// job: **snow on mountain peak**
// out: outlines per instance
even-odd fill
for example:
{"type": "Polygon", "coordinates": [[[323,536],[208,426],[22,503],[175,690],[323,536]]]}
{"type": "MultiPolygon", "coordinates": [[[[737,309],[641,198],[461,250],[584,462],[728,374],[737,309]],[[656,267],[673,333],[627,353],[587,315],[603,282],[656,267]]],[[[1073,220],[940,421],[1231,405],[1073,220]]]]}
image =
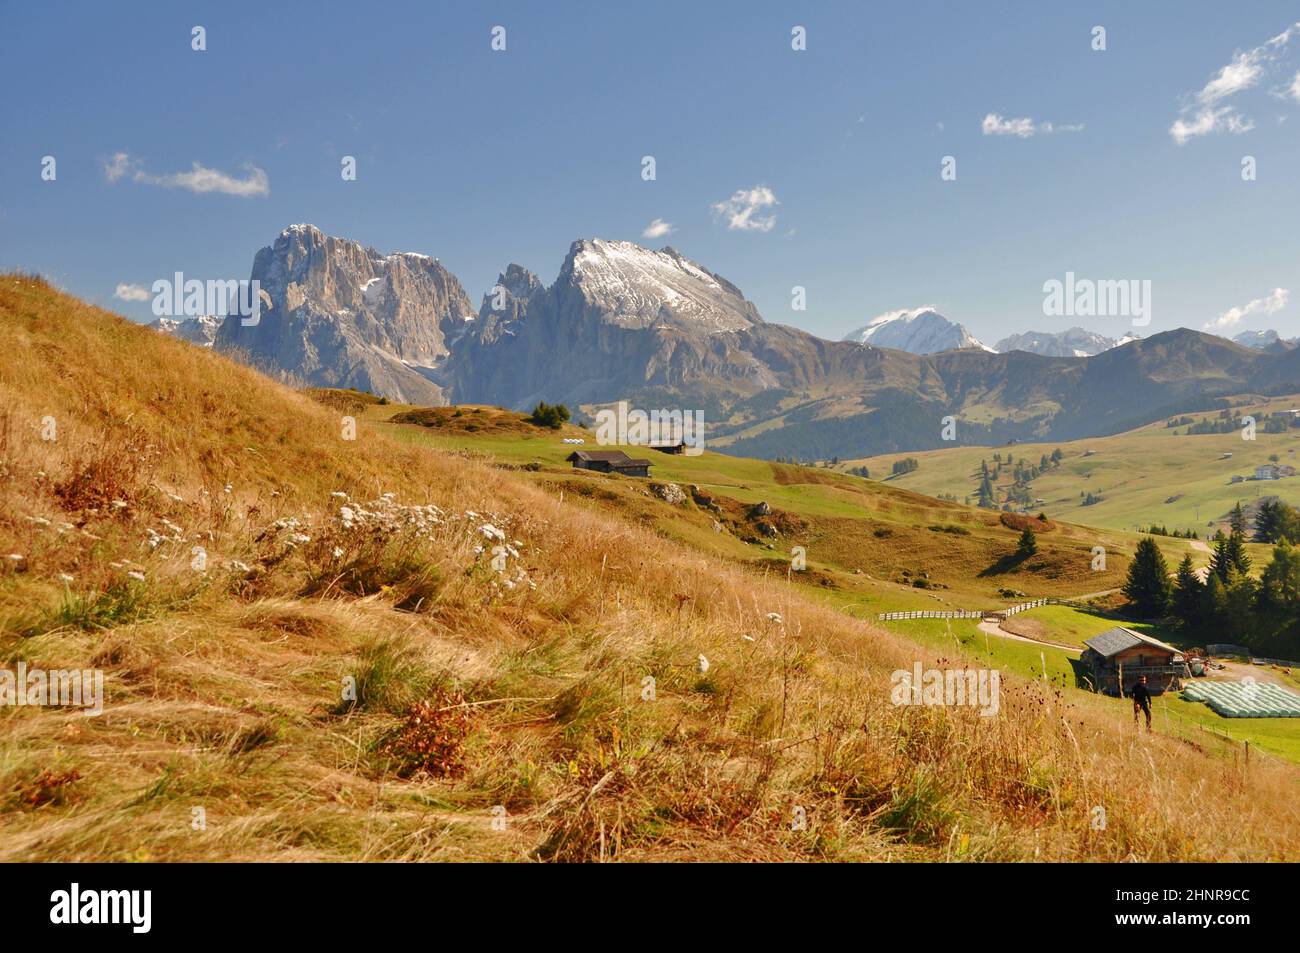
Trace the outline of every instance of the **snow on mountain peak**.
{"type": "Polygon", "coordinates": [[[173,336],[204,347],[211,347],[225,318],[217,315],[199,315],[199,316],[180,319],[160,317],[147,326],[157,331],[173,336]]]}
{"type": "Polygon", "coordinates": [[[905,308],[881,314],[864,326],[847,335],[844,340],[868,345],[892,348],[918,354],[926,354],[955,349],[972,349],[994,350],[978,341],[963,325],[950,321],[929,305],[912,308],[905,308]]]}
{"type": "Polygon", "coordinates": [[[1089,357],[1140,339],[1130,332],[1117,340],[1077,326],[1059,332],[1044,332],[1030,331],[1008,336],[997,342],[995,347],[998,352],[1022,351],[1052,357],[1089,357]]]}
{"type": "Polygon", "coordinates": [[[574,242],[560,278],[567,279],[591,302],[607,312],[605,321],[627,327],[647,327],[657,324],[689,326],[715,332],[739,330],[760,322],[757,312],[735,287],[668,246],[657,252],[628,241],[591,239],[574,242]]]}

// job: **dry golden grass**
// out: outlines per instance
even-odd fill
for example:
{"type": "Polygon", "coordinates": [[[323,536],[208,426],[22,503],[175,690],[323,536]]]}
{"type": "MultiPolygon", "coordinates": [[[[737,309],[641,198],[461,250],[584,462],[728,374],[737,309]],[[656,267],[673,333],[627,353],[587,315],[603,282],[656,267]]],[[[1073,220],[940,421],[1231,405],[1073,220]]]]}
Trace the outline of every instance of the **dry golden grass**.
{"type": "Polygon", "coordinates": [[[983,719],[970,709],[892,706],[889,673],[913,664],[960,665],[804,598],[795,587],[711,560],[604,512],[572,505],[498,467],[387,441],[366,427],[344,441],[339,413],[222,358],[90,308],[31,279],[0,279],[0,552],[23,556],[0,569],[0,666],[102,667],[108,698],[98,718],[63,709],[0,708],[0,860],[799,860],[1295,860],[1300,854],[1295,768],[1256,758],[1248,765],[1159,736],[1135,735],[1125,719],[1068,705],[1049,685],[1004,678],[1001,714],[983,719]],[[505,532],[505,569],[498,572],[485,522],[505,532]],[[343,505],[376,514],[344,526],[343,505]],[[207,551],[206,571],[192,568],[195,545],[207,551]],[[42,440],[44,417],[57,423],[57,440],[42,440]],[[1105,830],[1091,826],[1096,806],[1106,809],[1105,830]]]}

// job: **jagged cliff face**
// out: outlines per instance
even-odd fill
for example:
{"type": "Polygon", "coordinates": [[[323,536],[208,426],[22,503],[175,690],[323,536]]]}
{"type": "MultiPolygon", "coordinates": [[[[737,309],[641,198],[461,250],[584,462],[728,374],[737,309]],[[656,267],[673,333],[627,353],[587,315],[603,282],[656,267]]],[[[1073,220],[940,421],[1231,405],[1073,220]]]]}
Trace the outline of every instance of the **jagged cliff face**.
{"type": "Polygon", "coordinates": [[[485,296],[474,329],[457,343],[449,371],[458,400],[522,406],[540,398],[578,403],[610,400],[622,393],[644,387],[721,390],[745,394],[776,385],[777,377],[747,349],[747,336],[765,326],[755,307],[730,283],[669,248],[655,252],[627,242],[584,240],[573,243],[554,285],[546,289],[533,273],[513,263],[500,277],[495,292],[485,296]]]}
{"type": "Polygon", "coordinates": [[[309,385],[358,388],[407,403],[442,404],[448,401],[437,374],[448,353],[447,339],[459,333],[474,310],[458,280],[434,258],[414,253],[383,255],[356,242],[327,236],[310,224],[287,227],[272,245],[258,251],[250,277],[259,282],[264,301],[258,325],[246,326],[237,319],[224,322],[215,342],[218,349],[242,352],[250,362],[266,370],[294,376],[309,385]]]}

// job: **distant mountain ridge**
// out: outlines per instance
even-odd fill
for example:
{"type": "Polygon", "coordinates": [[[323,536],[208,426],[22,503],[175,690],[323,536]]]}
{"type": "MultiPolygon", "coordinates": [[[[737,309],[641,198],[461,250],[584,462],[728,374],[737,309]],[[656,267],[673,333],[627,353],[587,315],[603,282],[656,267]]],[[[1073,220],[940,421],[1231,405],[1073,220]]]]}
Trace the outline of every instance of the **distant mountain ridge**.
{"type": "Polygon", "coordinates": [[[311,225],[288,227],[255,257],[252,276],[260,281],[265,303],[257,326],[227,319],[216,334],[215,346],[270,372],[317,386],[358,387],[406,404],[488,403],[526,410],[540,400],[591,409],[625,398],[640,407],[703,410],[710,447],[753,456],[846,457],[940,446],[943,417],[956,417],[959,443],[1001,443],[1016,439],[1093,436],[1128,428],[1235,393],[1300,391],[1300,350],[1277,353],[1248,348],[1216,336],[1180,329],[1080,357],[1069,340],[1051,344],[1072,350],[1065,356],[993,351],[929,308],[876,325],[934,352],[915,353],[875,344],[879,330],[864,343],[825,340],[799,329],[767,322],[734,284],[670,247],[655,251],[627,242],[583,238],[573,243],[550,287],[519,263],[506,266],[475,312],[459,281],[434,258],[415,253],[384,255],[359,243],[327,236],[311,225]]]}
{"type": "Polygon", "coordinates": [[[224,318],[217,315],[201,315],[193,318],[175,319],[161,317],[147,325],[152,329],[204,347],[212,347],[224,318]]]}
{"type": "Polygon", "coordinates": [[[1043,332],[1031,331],[1009,336],[997,342],[993,349],[1001,353],[1017,350],[1051,357],[1089,357],[1139,339],[1137,335],[1129,333],[1119,338],[1113,338],[1078,327],[1073,327],[1061,332],[1043,332]]]}
{"type": "Polygon", "coordinates": [[[1232,340],[1244,346],[1276,353],[1284,353],[1293,349],[1300,345],[1300,338],[1282,339],[1278,332],[1272,329],[1261,331],[1243,331],[1234,336],[1232,340]]]}

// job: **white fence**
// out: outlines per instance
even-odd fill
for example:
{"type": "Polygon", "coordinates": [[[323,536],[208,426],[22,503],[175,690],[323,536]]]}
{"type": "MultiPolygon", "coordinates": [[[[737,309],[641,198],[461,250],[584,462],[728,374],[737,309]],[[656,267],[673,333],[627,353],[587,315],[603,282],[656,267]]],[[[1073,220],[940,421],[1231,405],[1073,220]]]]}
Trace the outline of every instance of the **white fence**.
{"type": "Polygon", "coordinates": [[[1046,605],[1053,600],[1047,599],[1041,599],[1030,602],[1021,604],[1002,610],[992,610],[993,613],[999,613],[1007,616],[1016,614],[1020,612],[1046,605]]]}
{"type": "Polygon", "coordinates": [[[951,619],[982,618],[984,613],[979,611],[965,610],[946,611],[942,610],[919,610],[917,611],[905,611],[882,613],[878,615],[878,620],[933,619],[951,619]]]}
{"type": "Polygon", "coordinates": [[[1300,667],[1300,662],[1289,660],[1268,658],[1250,657],[1251,664],[1260,665],[1271,665],[1286,668],[1295,668],[1300,667]]]}
{"type": "Polygon", "coordinates": [[[923,610],[880,613],[877,619],[881,621],[919,619],[981,619],[986,615],[996,615],[1008,616],[1048,604],[1052,600],[1040,599],[1003,609],[977,610],[923,610]]]}

